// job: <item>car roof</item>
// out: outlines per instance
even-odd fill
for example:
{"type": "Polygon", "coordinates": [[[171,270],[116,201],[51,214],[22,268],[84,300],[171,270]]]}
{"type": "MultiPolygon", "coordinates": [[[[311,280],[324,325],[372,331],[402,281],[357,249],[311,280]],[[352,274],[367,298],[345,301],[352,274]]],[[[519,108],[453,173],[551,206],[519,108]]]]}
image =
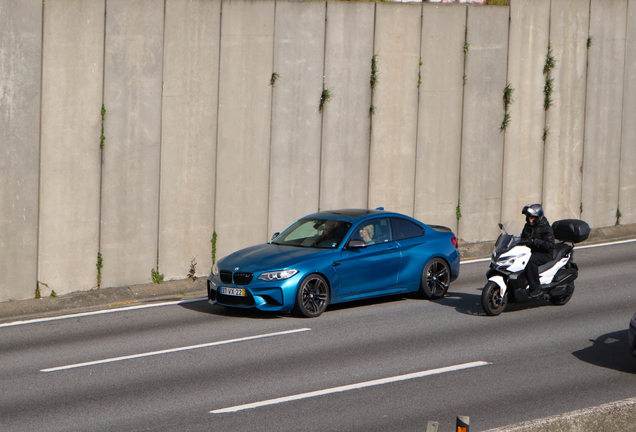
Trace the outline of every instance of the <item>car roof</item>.
{"type": "Polygon", "coordinates": [[[345,221],[355,223],[355,222],[375,215],[390,216],[409,217],[407,216],[393,212],[388,212],[381,209],[339,209],[337,210],[331,210],[314,213],[303,217],[303,219],[314,218],[324,218],[345,221]]]}

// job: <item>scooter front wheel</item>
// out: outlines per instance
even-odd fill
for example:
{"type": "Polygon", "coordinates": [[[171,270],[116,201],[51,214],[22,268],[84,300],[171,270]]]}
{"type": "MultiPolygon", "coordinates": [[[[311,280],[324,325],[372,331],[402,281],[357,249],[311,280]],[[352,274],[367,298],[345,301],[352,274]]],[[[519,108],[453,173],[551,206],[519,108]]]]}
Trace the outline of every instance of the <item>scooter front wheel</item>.
{"type": "Polygon", "coordinates": [[[501,293],[500,285],[494,282],[490,281],[484,286],[481,297],[481,304],[484,311],[487,315],[496,316],[502,313],[506,307],[508,302],[508,293],[506,292],[502,298],[501,293]]]}

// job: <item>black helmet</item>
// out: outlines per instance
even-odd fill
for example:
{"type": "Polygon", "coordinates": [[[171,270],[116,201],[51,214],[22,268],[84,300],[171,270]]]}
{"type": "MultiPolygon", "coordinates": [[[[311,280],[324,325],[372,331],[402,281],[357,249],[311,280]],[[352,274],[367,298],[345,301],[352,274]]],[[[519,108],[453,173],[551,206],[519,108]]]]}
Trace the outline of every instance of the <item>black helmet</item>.
{"type": "Polygon", "coordinates": [[[522,214],[533,217],[539,218],[543,216],[544,212],[542,206],[539,204],[534,204],[526,206],[522,209],[522,214]]]}

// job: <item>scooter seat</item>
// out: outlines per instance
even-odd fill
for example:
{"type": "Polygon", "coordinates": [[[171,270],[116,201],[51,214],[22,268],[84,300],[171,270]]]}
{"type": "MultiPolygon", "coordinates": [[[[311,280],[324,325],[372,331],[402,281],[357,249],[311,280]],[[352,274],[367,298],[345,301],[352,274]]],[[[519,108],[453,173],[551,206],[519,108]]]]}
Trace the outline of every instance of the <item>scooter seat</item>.
{"type": "Polygon", "coordinates": [[[554,266],[554,265],[569,253],[571,252],[573,248],[571,244],[561,242],[556,244],[555,245],[552,251],[552,259],[548,262],[540,266],[539,267],[539,274],[540,274],[554,266]]]}

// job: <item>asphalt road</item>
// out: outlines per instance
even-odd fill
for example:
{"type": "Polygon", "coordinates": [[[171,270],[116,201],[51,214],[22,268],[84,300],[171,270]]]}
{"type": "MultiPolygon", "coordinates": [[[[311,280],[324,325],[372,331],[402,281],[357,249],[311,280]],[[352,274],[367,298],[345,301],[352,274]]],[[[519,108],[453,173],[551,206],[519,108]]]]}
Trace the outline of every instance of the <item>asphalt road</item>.
{"type": "Polygon", "coordinates": [[[204,301],[10,326],[0,326],[0,431],[425,431],[428,421],[440,421],[440,432],[453,431],[457,415],[469,416],[473,432],[566,412],[636,396],[636,360],[629,354],[626,341],[629,318],[636,310],[635,278],[636,242],[577,250],[574,257],[581,271],[572,300],[560,308],[546,302],[510,307],[499,317],[484,316],[479,301],[488,262],[462,264],[461,274],[445,299],[433,302],[410,297],[394,297],[331,307],[318,319],[305,319],[213,307],[204,301]]]}

